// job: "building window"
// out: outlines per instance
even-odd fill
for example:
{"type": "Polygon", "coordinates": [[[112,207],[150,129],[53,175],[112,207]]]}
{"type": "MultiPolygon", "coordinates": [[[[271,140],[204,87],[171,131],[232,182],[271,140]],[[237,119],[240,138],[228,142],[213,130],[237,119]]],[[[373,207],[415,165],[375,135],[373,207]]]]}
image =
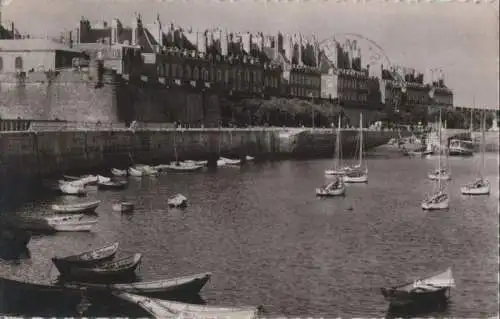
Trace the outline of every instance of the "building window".
{"type": "Polygon", "coordinates": [[[229,70],[226,69],[224,72],[224,81],[227,85],[229,82],[229,70]]]}
{"type": "Polygon", "coordinates": [[[165,63],[164,66],[164,75],[165,77],[169,77],[170,65],[167,63],[165,63]]]}
{"type": "Polygon", "coordinates": [[[157,73],[159,77],[164,77],[164,66],[161,64],[160,63],[157,67],[157,73]]]}
{"type": "Polygon", "coordinates": [[[172,64],[172,77],[176,77],[177,64],[176,66],[176,64],[172,64]]]}
{"type": "Polygon", "coordinates": [[[221,70],[217,70],[217,82],[222,82],[222,72],[221,70]]]}
{"type": "Polygon", "coordinates": [[[203,81],[208,81],[209,77],[208,71],[207,70],[203,68],[202,71],[202,77],[203,81]]]}
{"type": "Polygon", "coordinates": [[[186,66],[185,71],[185,78],[189,80],[191,79],[192,75],[192,74],[190,66],[186,66]]]}
{"type": "Polygon", "coordinates": [[[1,56],[0,58],[0,72],[2,72],[3,68],[3,60],[1,56]]]}
{"type": "Polygon", "coordinates": [[[197,67],[195,67],[193,71],[193,79],[195,80],[199,80],[199,71],[197,67]]]}
{"type": "Polygon", "coordinates": [[[269,82],[267,77],[265,77],[264,80],[264,86],[267,87],[269,86],[269,82]]]}
{"type": "Polygon", "coordinates": [[[22,70],[23,68],[23,61],[21,57],[16,57],[15,60],[15,69],[18,70],[22,70]]]}

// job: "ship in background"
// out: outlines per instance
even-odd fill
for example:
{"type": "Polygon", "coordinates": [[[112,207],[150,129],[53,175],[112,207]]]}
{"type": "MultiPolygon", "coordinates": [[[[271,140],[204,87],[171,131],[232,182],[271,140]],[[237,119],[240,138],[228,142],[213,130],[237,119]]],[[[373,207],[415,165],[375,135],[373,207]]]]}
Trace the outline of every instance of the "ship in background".
{"type": "Polygon", "coordinates": [[[307,37],[299,34],[287,35],[280,33],[270,36],[259,33],[231,33],[221,29],[198,31],[186,30],[174,25],[163,26],[159,18],[151,25],[144,25],[139,14],[127,28],[117,19],[96,27],[82,17],[76,29],[69,32],[57,43],[49,39],[31,39],[12,32],[10,40],[0,40],[0,116],[4,118],[101,122],[147,122],[180,123],[195,126],[216,126],[229,117],[233,101],[247,98],[266,99],[277,97],[329,101],[335,109],[342,105],[352,124],[357,123],[361,111],[368,124],[375,119],[385,101],[379,91],[385,91],[386,81],[370,74],[369,66],[362,67],[360,50],[352,52],[335,42],[335,56],[327,56],[315,37],[307,37]]]}

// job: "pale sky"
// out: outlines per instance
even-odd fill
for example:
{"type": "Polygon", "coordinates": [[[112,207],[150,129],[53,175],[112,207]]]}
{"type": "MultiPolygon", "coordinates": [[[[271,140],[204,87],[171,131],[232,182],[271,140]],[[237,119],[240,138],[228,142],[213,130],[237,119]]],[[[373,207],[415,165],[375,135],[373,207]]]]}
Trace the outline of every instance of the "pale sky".
{"type": "Polygon", "coordinates": [[[76,27],[80,17],[84,16],[92,22],[108,21],[117,16],[125,25],[130,25],[136,12],[140,12],[145,23],[153,23],[158,13],[164,24],[172,22],[185,28],[200,29],[219,27],[226,28],[230,31],[247,31],[273,34],[279,31],[290,33],[316,34],[319,40],[326,39],[334,34],[355,33],[375,41],[385,52],[392,64],[399,64],[425,72],[430,68],[442,68],[445,73],[447,85],[453,89],[455,97],[455,105],[471,106],[475,94],[476,107],[498,108],[499,51],[498,46],[498,1],[481,3],[439,2],[430,3],[423,1],[416,3],[376,0],[359,1],[323,0],[283,1],[243,0],[234,1],[220,0],[12,0],[2,11],[3,22],[14,21],[18,30],[22,33],[58,35],[60,31],[76,27]]]}

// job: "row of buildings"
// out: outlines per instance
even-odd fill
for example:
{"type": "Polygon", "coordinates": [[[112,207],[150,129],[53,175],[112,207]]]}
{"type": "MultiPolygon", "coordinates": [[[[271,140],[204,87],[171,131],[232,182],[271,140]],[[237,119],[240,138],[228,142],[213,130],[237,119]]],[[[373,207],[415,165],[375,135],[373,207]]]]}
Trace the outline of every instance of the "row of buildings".
{"type": "Polygon", "coordinates": [[[302,99],[327,100],[345,107],[377,110],[384,105],[405,105],[412,107],[435,105],[449,106],[453,104],[453,92],[445,85],[443,76],[425,82],[422,73],[417,73],[413,70],[399,71],[391,67],[363,65],[360,50],[338,42],[326,52],[316,38],[300,35],[288,35],[280,33],[271,36],[260,33],[232,33],[221,29],[200,31],[186,30],[173,25],[163,25],[159,18],[151,25],[144,24],[139,14],[129,28],[117,20],[97,26],[82,17],[77,28],[61,37],[63,43],[48,45],[34,39],[19,39],[13,26],[11,30],[0,29],[0,35],[11,40],[0,41],[0,73],[22,73],[35,69],[55,70],[87,64],[86,58],[100,62],[105,70],[112,70],[124,81],[157,88],[187,87],[191,90],[210,91],[236,98],[292,97],[302,99]]]}

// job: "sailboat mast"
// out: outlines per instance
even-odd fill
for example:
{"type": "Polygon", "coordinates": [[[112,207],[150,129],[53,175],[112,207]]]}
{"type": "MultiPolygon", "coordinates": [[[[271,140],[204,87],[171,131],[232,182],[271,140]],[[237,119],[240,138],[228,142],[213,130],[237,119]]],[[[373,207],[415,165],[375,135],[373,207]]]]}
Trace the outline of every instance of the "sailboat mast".
{"type": "Polygon", "coordinates": [[[483,110],[483,115],[481,121],[482,122],[481,125],[481,158],[482,163],[481,168],[481,177],[484,173],[485,167],[485,134],[486,118],[485,114],[486,114],[485,110],[483,110]]]}
{"type": "MultiPolygon", "coordinates": [[[[441,173],[441,163],[442,145],[442,130],[441,108],[439,110],[439,133],[439,147],[438,166],[438,171],[440,175],[441,173]]],[[[442,190],[441,189],[441,179],[439,175],[438,177],[438,191],[442,190]]]]}
{"type": "Polygon", "coordinates": [[[473,95],[473,103],[471,111],[470,126],[469,128],[470,132],[473,132],[473,117],[475,105],[475,95],[473,95]]]}
{"type": "Polygon", "coordinates": [[[363,126],[362,113],[360,113],[360,138],[359,153],[360,155],[359,162],[360,168],[362,164],[363,155],[362,153],[363,151],[363,126]]]}
{"type": "Polygon", "coordinates": [[[340,145],[341,138],[340,140],[341,128],[341,117],[340,112],[338,118],[337,130],[335,150],[336,155],[335,162],[335,169],[338,169],[340,166],[341,165],[340,160],[340,151],[341,143],[340,145]]]}

